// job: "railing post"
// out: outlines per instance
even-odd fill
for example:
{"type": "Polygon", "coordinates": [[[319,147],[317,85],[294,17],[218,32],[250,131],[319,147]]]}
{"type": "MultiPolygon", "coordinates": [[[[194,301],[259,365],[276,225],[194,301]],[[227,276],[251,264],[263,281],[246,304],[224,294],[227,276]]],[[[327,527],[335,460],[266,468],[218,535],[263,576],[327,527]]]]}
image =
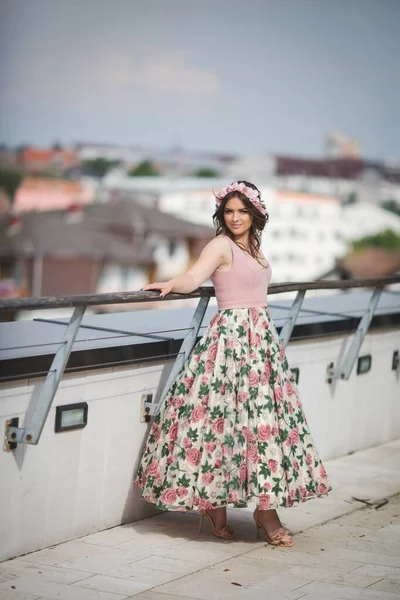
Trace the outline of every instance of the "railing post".
{"type": "Polygon", "coordinates": [[[8,442],[13,443],[38,444],[47,416],[49,412],[55,395],[69,358],[71,350],[80,326],[86,307],[76,307],[66,330],[60,346],[55,355],[38,398],[29,419],[24,428],[14,427],[8,427],[8,442]]]}
{"type": "Polygon", "coordinates": [[[333,371],[333,379],[337,379],[348,380],[351,374],[353,367],[358,355],[363,341],[366,335],[382,292],[382,288],[379,287],[375,289],[369,301],[369,303],[365,313],[360,321],[347,354],[340,365],[333,371]]]}
{"type": "Polygon", "coordinates": [[[279,338],[281,344],[286,347],[289,341],[295,324],[306,292],[306,290],[299,290],[290,310],[287,320],[281,330],[279,338]]]}

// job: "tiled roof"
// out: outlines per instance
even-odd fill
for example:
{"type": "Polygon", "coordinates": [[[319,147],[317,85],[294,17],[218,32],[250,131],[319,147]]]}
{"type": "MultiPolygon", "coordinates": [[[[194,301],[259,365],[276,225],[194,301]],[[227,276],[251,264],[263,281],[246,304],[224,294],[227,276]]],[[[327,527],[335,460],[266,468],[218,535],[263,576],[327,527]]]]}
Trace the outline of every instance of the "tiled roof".
{"type": "Polygon", "coordinates": [[[147,207],[131,200],[122,199],[115,202],[104,204],[92,204],[87,206],[85,210],[90,217],[105,222],[109,228],[113,227],[124,228],[139,232],[156,233],[174,239],[178,237],[201,239],[215,236],[215,231],[214,227],[209,227],[192,223],[156,209],[147,207]]]}
{"type": "Polygon", "coordinates": [[[0,224],[0,256],[32,256],[36,255],[59,256],[66,255],[70,256],[89,257],[135,265],[149,265],[153,263],[151,254],[149,250],[135,248],[123,239],[106,231],[89,221],[69,222],[67,212],[49,213],[40,213],[32,212],[21,216],[20,229],[13,235],[6,235],[9,221],[3,218],[0,224]]]}
{"type": "Polygon", "coordinates": [[[394,168],[388,167],[381,163],[356,159],[306,159],[299,157],[282,156],[278,155],[276,158],[276,174],[280,176],[299,175],[305,175],[317,177],[336,178],[347,179],[351,180],[359,178],[365,170],[372,169],[378,173],[383,179],[396,183],[400,183],[400,167],[394,168]]]}
{"type": "Polygon", "coordinates": [[[45,211],[68,208],[71,202],[86,203],[91,201],[93,196],[93,192],[91,188],[78,182],[74,182],[62,179],[57,179],[33,178],[26,178],[16,192],[14,203],[16,209],[20,212],[24,212],[33,210],[40,211],[45,211]]]}
{"type": "Polygon", "coordinates": [[[25,163],[46,162],[50,162],[56,158],[61,158],[64,163],[70,165],[74,164],[78,161],[76,152],[65,150],[58,150],[42,148],[36,148],[28,147],[30,148],[25,148],[20,151],[18,158],[21,162],[25,163]]]}

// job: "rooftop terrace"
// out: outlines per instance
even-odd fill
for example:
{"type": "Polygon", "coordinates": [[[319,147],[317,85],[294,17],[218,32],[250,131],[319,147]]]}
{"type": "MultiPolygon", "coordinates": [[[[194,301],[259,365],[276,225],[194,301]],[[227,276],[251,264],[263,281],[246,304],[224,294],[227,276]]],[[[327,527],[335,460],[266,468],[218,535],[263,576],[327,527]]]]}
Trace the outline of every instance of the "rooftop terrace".
{"type": "Polygon", "coordinates": [[[400,526],[399,511],[400,477],[399,332],[400,314],[398,276],[384,279],[273,285],[267,299],[283,345],[287,345],[288,361],[299,377],[299,387],[310,425],[334,489],[327,498],[313,500],[279,512],[284,523],[294,534],[293,548],[274,548],[256,539],[251,509],[229,509],[229,519],[236,532],[236,541],[221,541],[212,536],[207,522],[203,533],[198,532],[198,516],[194,513],[157,513],[152,505],[140,501],[132,482],[147,430],[145,407],[156,410],[175,370],[217,309],[207,303],[213,296],[213,288],[203,288],[190,295],[171,294],[171,298],[199,303],[193,317],[193,307],[155,311],[156,294],[148,292],[86,296],[1,300],[3,310],[75,309],[72,319],[47,315],[32,321],[1,323],[0,365],[0,427],[4,433],[4,452],[0,453],[0,468],[6,492],[0,496],[0,584],[0,600],[122,600],[133,597],[145,600],[280,599],[362,598],[400,600],[400,526]],[[83,428],[61,432],[57,430],[57,410],[68,405],[86,405],[86,421],[83,428]],[[84,316],[84,307],[147,302],[151,299],[153,310],[84,316]],[[281,301],[274,293],[296,291],[296,299],[281,301]],[[309,289],[332,294],[304,298],[309,289]]]}
{"type": "Polygon", "coordinates": [[[400,600],[400,444],[400,440],[325,462],[334,488],[328,498],[316,499],[280,512],[282,521],[294,534],[293,548],[276,548],[256,539],[252,514],[249,509],[233,509],[228,511],[228,518],[235,531],[235,541],[220,540],[212,536],[210,528],[206,527],[204,533],[198,532],[198,515],[190,513],[165,513],[101,532],[36,552],[0,564],[0,597],[4,600],[125,600],[133,597],[138,600],[225,600],[237,598],[241,600],[329,600],[337,599],[400,600]]]}

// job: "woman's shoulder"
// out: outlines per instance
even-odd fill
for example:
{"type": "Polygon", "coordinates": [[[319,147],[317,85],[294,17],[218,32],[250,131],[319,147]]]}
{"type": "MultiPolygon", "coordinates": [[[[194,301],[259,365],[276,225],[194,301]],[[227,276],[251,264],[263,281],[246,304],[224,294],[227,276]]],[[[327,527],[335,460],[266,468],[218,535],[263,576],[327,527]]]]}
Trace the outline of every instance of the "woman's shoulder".
{"type": "Polygon", "coordinates": [[[216,250],[222,251],[222,252],[230,250],[231,244],[230,239],[229,237],[222,234],[220,234],[211,240],[206,246],[208,248],[212,248],[216,250]]]}

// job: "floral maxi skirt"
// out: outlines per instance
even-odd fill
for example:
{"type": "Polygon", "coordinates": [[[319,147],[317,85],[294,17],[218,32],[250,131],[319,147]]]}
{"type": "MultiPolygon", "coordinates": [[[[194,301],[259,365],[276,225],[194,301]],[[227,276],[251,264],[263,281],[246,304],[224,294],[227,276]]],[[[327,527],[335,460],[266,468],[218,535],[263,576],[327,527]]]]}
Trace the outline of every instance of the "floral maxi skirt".
{"type": "Polygon", "coordinates": [[[314,444],[301,403],[297,387],[268,308],[264,307],[220,310],[213,318],[169,390],[164,406],[152,425],[135,482],[142,488],[144,500],[155,503],[159,509],[172,510],[210,509],[231,504],[241,508],[254,501],[260,510],[291,506],[297,502],[327,494],[331,489],[326,472],[314,444]]]}

